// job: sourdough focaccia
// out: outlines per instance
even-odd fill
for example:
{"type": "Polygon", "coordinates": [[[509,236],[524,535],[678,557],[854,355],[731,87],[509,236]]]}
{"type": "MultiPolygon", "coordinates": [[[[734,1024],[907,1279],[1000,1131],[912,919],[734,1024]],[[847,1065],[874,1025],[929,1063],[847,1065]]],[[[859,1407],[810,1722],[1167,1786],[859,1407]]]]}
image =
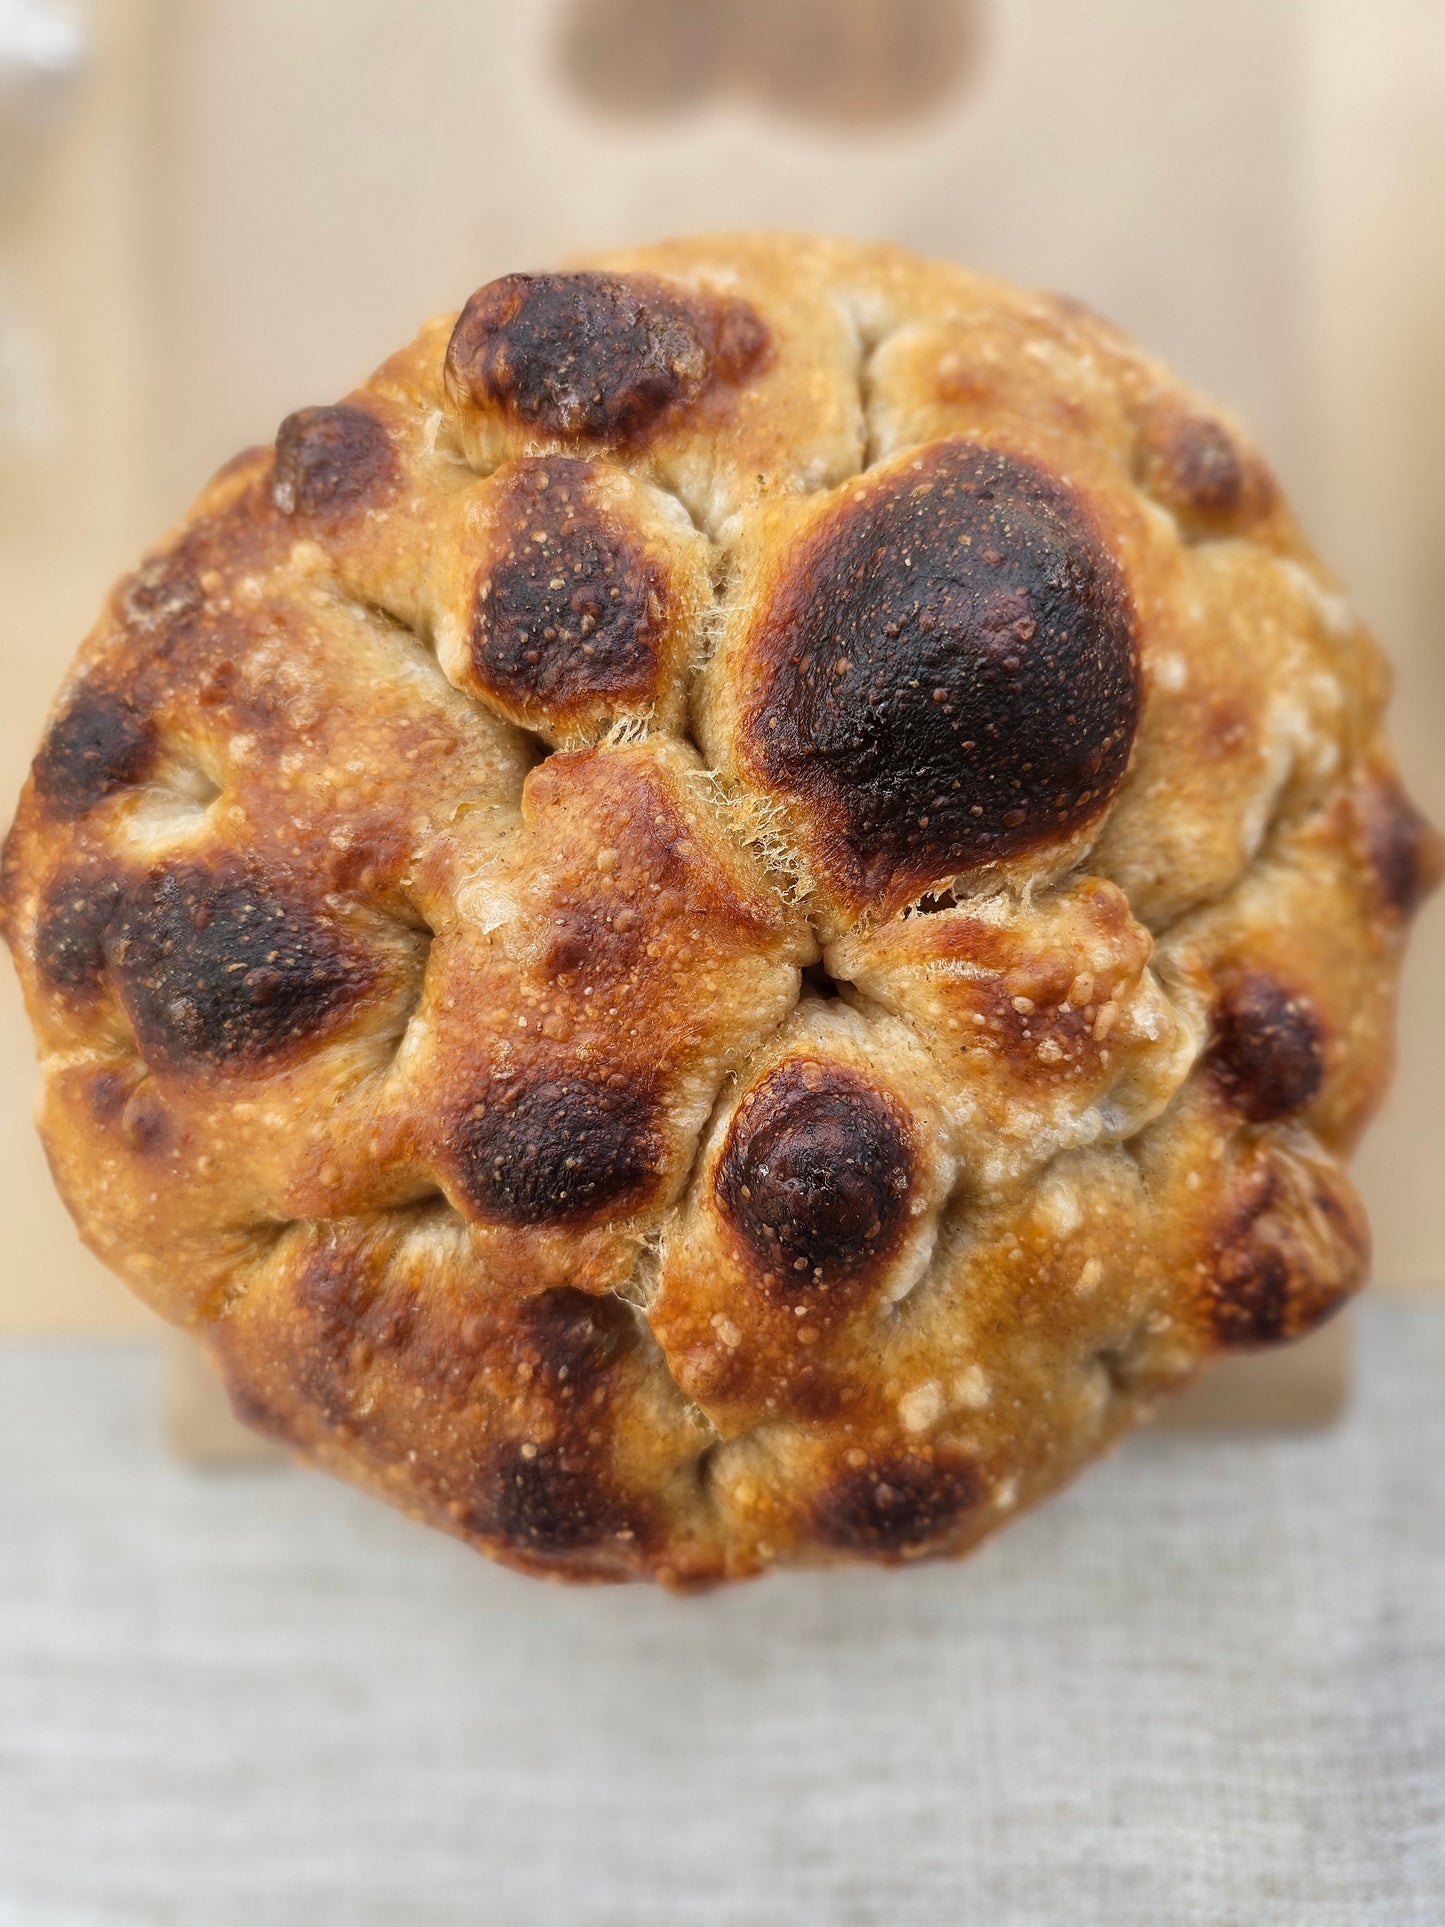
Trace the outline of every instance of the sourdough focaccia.
{"type": "Polygon", "coordinates": [[[1409,917],[1440,871],[1439,843],[1403,795],[1380,733],[1386,672],[1241,432],[1086,309],[884,248],[743,235],[673,244],[487,285],[339,404],[305,409],[220,472],[177,531],[117,589],[63,690],[5,851],[4,915],[44,1060],[43,1132],[59,1186],[92,1249],[216,1357],[241,1417],[326,1467],[531,1572],[696,1586],[788,1563],[957,1553],[1070,1476],[1208,1358],[1309,1331],[1361,1282],[1367,1229],[1341,1164],[1387,1081],[1397,965],[1409,917]]]}

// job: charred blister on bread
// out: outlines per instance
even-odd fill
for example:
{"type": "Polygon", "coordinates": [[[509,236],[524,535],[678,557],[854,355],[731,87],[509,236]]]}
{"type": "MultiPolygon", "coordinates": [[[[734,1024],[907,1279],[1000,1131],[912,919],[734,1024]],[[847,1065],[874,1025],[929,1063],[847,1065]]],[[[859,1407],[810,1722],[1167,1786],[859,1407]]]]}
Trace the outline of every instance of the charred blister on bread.
{"type": "Polygon", "coordinates": [[[622,1373],[637,1344],[637,1321],[632,1309],[612,1296],[595,1297],[562,1287],[526,1300],[506,1341],[514,1377],[525,1389],[527,1421],[482,1467],[457,1521],[464,1528],[513,1551],[544,1559],[610,1546],[630,1557],[646,1550],[654,1537],[647,1507],[623,1490],[615,1471],[599,1461],[593,1442],[599,1426],[609,1430],[622,1373]]]}
{"type": "Polygon", "coordinates": [[[1390,1075],[1397,958],[1408,924],[1383,891],[1369,832],[1381,803],[1373,776],[1361,772],[1333,791],[1319,807],[1279,826],[1265,855],[1221,901],[1177,923],[1161,943],[1161,969],[1196,974],[1207,993],[1211,1035],[1200,1066],[1199,1085],[1222,1105],[1226,1116],[1248,1126],[1293,1119],[1336,1153],[1348,1152],[1380,1102],[1390,1075]]]}
{"type": "Polygon", "coordinates": [[[1398,967],[1411,916],[1441,876],[1445,847],[1405,795],[1381,735],[1388,671],[1240,430],[1086,310],[888,249],[791,236],[685,241],[488,284],[337,403],[304,409],[214,477],[176,531],[116,587],[65,685],[0,859],[0,913],[43,1055],[42,1132],[59,1189],[88,1245],[154,1308],[203,1336],[246,1423],[522,1571],[584,1582],[647,1578],[682,1592],[782,1565],[955,1555],[1062,1483],[1208,1359],[1308,1333],[1360,1284],[1368,1231],[1340,1165],[1387,1085],[1398,967]]]}
{"type": "Polygon", "coordinates": [[[552,458],[527,465],[517,476],[518,489],[497,552],[479,578],[471,634],[471,659],[476,681],[522,720],[580,707],[601,696],[644,704],[656,691],[668,583],[627,531],[612,527],[585,502],[586,468],[552,458]]]}
{"type": "Polygon", "coordinates": [[[1211,1258],[1203,1267],[1203,1304],[1214,1342],[1227,1349],[1252,1349],[1303,1336],[1340,1309],[1364,1279],[1368,1256],[1368,1233],[1359,1202],[1342,1171],[1321,1161],[1300,1159],[1266,1140],[1246,1154],[1232,1178],[1211,1258]]]}
{"type": "Polygon", "coordinates": [[[455,327],[445,355],[448,396],[459,410],[497,411],[525,432],[570,444],[626,447],[644,439],[663,416],[697,402],[714,383],[739,383],[755,370],[767,352],[767,329],[747,303],[723,295],[686,289],[653,277],[581,272],[510,275],[488,284],[470,297],[455,327]]]}
{"type": "Polygon", "coordinates": [[[543,1558],[577,1552],[616,1541],[638,1543],[641,1508],[627,1504],[601,1480],[593,1453],[585,1441],[570,1452],[562,1445],[537,1446],[527,1442],[500,1447],[485,1479],[483,1494],[458,1517],[460,1525],[512,1553],[543,1558]]]}
{"type": "Polygon", "coordinates": [[[1061,480],[1001,451],[958,442],[939,444],[845,489],[777,563],[770,590],[753,623],[745,650],[759,692],[742,721],[742,752],[757,781],[795,806],[812,860],[856,910],[877,900],[895,908],[930,885],[1066,839],[1105,811],[1128,765],[1139,706],[1134,615],[1123,578],[1074,494],[1061,480]]]}
{"type": "Polygon", "coordinates": [[[556,742],[597,737],[628,716],[674,723],[680,712],[682,677],[699,617],[710,596],[702,542],[671,501],[602,463],[559,455],[523,458],[506,465],[486,485],[479,506],[486,511],[456,646],[443,646],[443,662],[459,687],[489,704],[512,722],[556,742]]]}
{"type": "Polygon", "coordinates": [[[815,1502],[813,1515],[819,1539],[827,1546],[858,1556],[890,1563],[945,1552],[985,1496],[987,1488],[976,1467],[961,1453],[942,1449],[898,1453],[895,1457],[840,1468],[815,1502]]]}
{"type": "Polygon", "coordinates": [[[386,428],[376,415],[361,406],[346,404],[304,408],[285,418],[278,431],[270,494],[280,513],[306,521],[332,519],[380,502],[397,480],[397,465],[386,428]]]}
{"type": "Polygon", "coordinates": [[[103,932],[104,958],[147,1061],[168,1071],[258,1069],[290,1049],[313,1045],[343,1022],[377,985],[377,969],[331,917],[319,916],[302,895],[279,888],[230,864],[214,868],[195,864],[160,867],[121,892],[103,932]]]}
{"type": "Polygon", "coordinates": [[[71,1001],[90,1002],[103,989],[106,973],[106,936],[120,909],[124,888],[123,880],[115,874],[84,871],[62,873],[48,888],[40,904],[33,942],[33,961],[40,982],[48,992],[71,1001]]]}
{"type": "Polygon", "coordinates": [[[484,1222],[518,1225],[573,1225],[628,1213],[657,1181],[664,1161],[654,1102],[634,1085],[539,1068],[509,1077],[496,1077],[456,1120],[447,1140],[448,1160],[461,1207],[484,1222]]]}
{"type": "Polygon", "coordinates": [[[923,1168],[917,1125],[895,1093],[854,1064],[822,1054],[790,1053],[740,1097],[692,1209],[702,1215],[666,1250],[649,1318],[679,1384],[727,1434],[744,1429],[763,1415],[816,1422],[834,1419],[861,1396],[850,1358],[855,1345],[864,1345],[911,1272],[900,1262],[902,1247],[936,1201],[934,1175],[923,1168]]]}
{"type": "Polygon", "coordinates": [[[1205,1066],[1231,1105],[1250,1123],[1264,1123],[1284,1119],[1306,1108],[1318,1093],[1325,1074],[1321,1025],[1306,999],[1263,971],[1243,970],[1234,975],[1222,986],[1213,1014],[1213,1037],[1205,1066]]]}
{"type": "Polygon", "coordinates": [[[1258,454],[1220,419],[1172,395],[1151,397],[1141,411],[1139,458],[1142,485],[1174,515],[1187,534],[1194,539],[1243,535],[1267,520],[1278,506],[1278,485],[1258,454]]]}
{"type": "Polygon", "coordinates": [[[792,1057],[746,1094],[733,1120],[714,1181],[723,1215],[757,1267],[766,1288],[782,1297],[815,1302],[824,1318],[839,1299],[847,1299],[895,1248],[907,1213],[915,1163],[911,1123],[891,1095],[839,1064],[792,1057]]]}
{"type": "Polygon", "coordinates": [[[151,724],[128,699],[103,688],[81,688],[51,727],[34,763],[34,781],[41,798],[60,817],[73,818],[91,811],[118,792],[143,784],[155,765],[156,746],[151,724]]]}
{"type": "Polygon", "coordinates": [[[1386,915],[1407,924],[1438,887],[1445,872],[1445,841],[1406,793],[1392,767],[1366,771],[1357,786],[1353,807],[1361,830],[1365,857],[1386,915]]]}

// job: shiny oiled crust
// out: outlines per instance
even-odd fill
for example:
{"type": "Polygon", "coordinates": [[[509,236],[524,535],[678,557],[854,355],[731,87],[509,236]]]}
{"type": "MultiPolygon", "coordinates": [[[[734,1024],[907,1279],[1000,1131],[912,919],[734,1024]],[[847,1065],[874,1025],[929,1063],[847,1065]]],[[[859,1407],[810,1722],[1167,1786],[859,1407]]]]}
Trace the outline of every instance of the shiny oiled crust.
{"type": "Polygon", "coordinates": [[[1387,1081],[1397,962],[1410,915],[1440,871],[1439,844],[1401,792],[1379,730],[1387,686],[1378,653],[1302,540],[1267,469],[1238,430],[1085,309],[884,248],[742,235],[674,244],[487,286],[336,406],[304,410],[220,473],[175,534],[116,590],[63,690],[5,851],[4,914],[44,1060],[43,1131],[58,1183],[88,1243],[164,1316],[193,1328],[221,1365],[241,1417],[330,1469],[531,1572],[697,1586],[788,1563],[954,1554],[1062,1482],[1206,1358],[1308,1331],[1361,1282],[1368,1234],[1341,1163],[1387,1081]]]}

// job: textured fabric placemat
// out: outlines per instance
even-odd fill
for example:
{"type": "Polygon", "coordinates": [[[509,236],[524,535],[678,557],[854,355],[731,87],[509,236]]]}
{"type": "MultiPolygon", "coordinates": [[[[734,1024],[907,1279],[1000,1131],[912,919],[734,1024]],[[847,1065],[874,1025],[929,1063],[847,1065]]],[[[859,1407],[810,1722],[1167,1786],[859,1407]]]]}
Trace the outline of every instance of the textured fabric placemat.
{"type": "Polygon", "coordinates": [[[685,1605],[643,1591],[571,1593],[517,1579],[329,1482],[288,1470],[204,1474],[169,1463],[158,1435],[158,1355],[147,1346],[15,1347],[0,1352],[0,1927],[373,1927],[553,1927],[925,1927],[1441,1927],[1445,1903],[1445,1310],[1379,1301],[1362,1318],[1361,1396],[1337,1433],[1304,1437],[1143,1438],[963,1567],[781,1579],[685,1605]]]}

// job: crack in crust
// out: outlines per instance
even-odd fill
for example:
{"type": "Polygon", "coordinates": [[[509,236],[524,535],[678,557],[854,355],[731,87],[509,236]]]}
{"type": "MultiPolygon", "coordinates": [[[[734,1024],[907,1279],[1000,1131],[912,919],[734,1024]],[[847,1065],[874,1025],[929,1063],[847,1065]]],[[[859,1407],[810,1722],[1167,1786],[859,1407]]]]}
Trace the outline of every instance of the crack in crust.
{"type": "Polygon", "coordinates": [[[1235,428],[1084,309],[878,249],[735,236],[491,283],[339,404],[302,410],[213,481],[173,542],[120,585],[56,711],[4,854],[1,906],[47,1066],[44,1129],[59,1183],[91,1243],[167,1316],[204,1325],[249,1422],[525,1570],[695,1588],[794,1561],[954,1554],[1059,1483],[1206,1355],[1295,1336],[1341,1303],[1363,1271],[1364,1222],[1330,1150],[1351,1142],[1383,1088],[1394,977],[1409,918],[1441,874],[1441,844],[1404,795],[1379,737],[1384,685],[1374,648],[1321,580],[1264,465],[1235,428]]]}

